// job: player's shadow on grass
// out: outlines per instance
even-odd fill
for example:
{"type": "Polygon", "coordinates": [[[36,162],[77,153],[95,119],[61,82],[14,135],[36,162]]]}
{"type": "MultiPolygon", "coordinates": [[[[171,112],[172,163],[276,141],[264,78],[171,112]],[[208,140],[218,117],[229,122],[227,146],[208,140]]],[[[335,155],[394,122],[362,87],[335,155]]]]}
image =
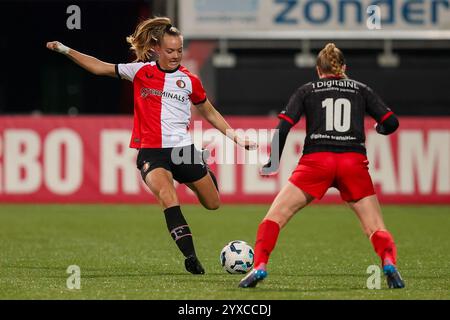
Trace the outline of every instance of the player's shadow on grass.
{"type": "Polygon", "coordinates": [[[3,268],[25,269],[34,270],[66,270],[68,266],[29,266],[19,265],[21,266],[15,265],[4,265],[3,268]]]}
{"type": "Polygon", "coordinates": [[[186,271],[187,272],[161,272],[150,274],[153,276],[182,276],[199,277],[199,278],[211,276],[227,276],[227,274],[221,273],[216,273],[205,271],[207,272],[203,275],[194,275],[186,271]]]}
{"type": "MultiPolygon", "coordinates": [[[[277,281],[275,278],[273,282],[267,284],[273,287],[269,288],[263,286],[267,285],[263,283],[255,289],[246,289],[238,288],[238,284],[244,275],[239,274],[235,275],[229,275],[222,273],[211,273],[204,276],[199,276],[195,277],[197,283],[204,283],[205,285],[221,283],[223,286],[221,290],[229,292],[243,291],[250,293],[254,292],[255,293],[280,292],[278,293],[287,292],[301,293],[322,292],[334,292],[357,291],[368,290],[363,285],[357,286],[347,286],[345,285],[337,287],[336,284],[330,284],[330,287],[324,287],[319,283],[316,288],[310,288],[306,289],[299,284],[298,288],[273,288],[274,285],[284,286],[290,281],[277,281]]],[[[347,274],[337,273],[333,274],[309,274],[283,275],[283,277],[310,278],[308,277],[315,278],[319,280],[324,278],[326,279],[340,277],[345,277],[360,278],[364,281],[364,276],[360,274],[347,274]]],[[[182,282],[192,282],[192,278],[184,277],[176,280],[182,282]]]]}
{"type": "MultiPolygon", "coordinates": [[[[300,283],[298,288],[273,288],[274,285],[286,286],[286,282],[278,284],[276,283],[266,284],[262,283],[256,288],[248,288],[246,289],[238,288],[238,284],[241,278],[237,277],[234,281],[228,280],[224,280],[222,277],[219,282],[218,279],[204,278],[196,277],[196,283],[203,283],[206,285],[221,283],[220,291],[233,292],[240,291],[238,292],[259,293],[264,293],[275,292],[279,293],[288,292],[296,293],[327,292],[337,292],[360,291],[364,291],[368,289],[362,286],[343,286],[337,287],[334,285],[329,287],[325,287],[317,285],[317,288],[307,288],[301,287],[300,283]],[[265,287],[267,285],[273,286],[271,288],[265,287]]],[[[190,280],[185,278],[183,279],[177,279],[177,281],[182,282],[188,282],[192,283],[192,279],[190,280]]]]}
{"type": "Polygon", "coordinates": [[[304,274],[290,275],[293,277],[312,277],[316,278],[325,277],[330,277],[334,278],[339,277],[357,277],[364,278],[366,277],[365,274],[355,273],[352,274],[348,273],[330,273],[328,274],[304,274]]]}
{"type": "MultiPolygon", "coordinates": [[[[130,273],[114,273],[114,268],[105,269],[103,268],[81,268],[81,277],[86,279],[93,278],[131,277],[144,277],[167,276],[179,276],[192,275],[187,272],[161,272],[155,273],[151,271],[151,269],[145,272],[140,271],[136,269],[132,269],[130,273]]],[[[68,273],[66,271],[68,266],[38,266],[30,265],[32,266],[20,265],[3,265],[2,268],[21,269],[25,270],[42,271],[48,270],[49,271],[56,271],[58,273],[52,272],[52,274],[47,276],[43,275],[42,278],[68,278],[68,273]]]]}
{"type": "MultiPolygon", "coordinates": [[[[183,273],[174,273],[176,272],[168,273],[152,273],[151,270],[144,272],[140,271],[125,273],[115,273],[111,270],[106,271],[101,269],[90,269],[85,271],[81,270],[81,277],[85,279],[113,278],[144,278],[166,276],[180,276],[191,275],[187,272],[183,273]]],[[[63,278],[68,276],[64,272],[61,276],[60,274],[47,277],[48,278],[63,278]]]]}
{"type": "MultiPolygon", "coordinates": [[[[296,288],[267,288],[262,286],[252,289],[245,289],[251,292],[255,293],[259,292],[263,293],[274,292],[291,292],[300,293],[323,292],[335,292],[356,291],[366,291],[369,289],[362,287],[350,286],[334,287],[336,286],[331,287],[311,288],[300,288],[302,287],[296,288]]],[[[237,289],[227,289],[224,291],[234,291],[237,289]]]]}

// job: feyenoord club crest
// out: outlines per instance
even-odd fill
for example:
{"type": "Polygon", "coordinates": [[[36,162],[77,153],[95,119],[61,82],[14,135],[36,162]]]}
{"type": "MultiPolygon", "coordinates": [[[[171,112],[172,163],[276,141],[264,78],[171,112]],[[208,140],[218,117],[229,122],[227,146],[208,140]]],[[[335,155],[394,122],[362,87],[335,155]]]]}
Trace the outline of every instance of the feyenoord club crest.
{"type": "Polygon", "coordinates": [[[178,87],[182,89],[186,87],[186,83],[182,80],[178,80],[176,83],[178,87]]]}

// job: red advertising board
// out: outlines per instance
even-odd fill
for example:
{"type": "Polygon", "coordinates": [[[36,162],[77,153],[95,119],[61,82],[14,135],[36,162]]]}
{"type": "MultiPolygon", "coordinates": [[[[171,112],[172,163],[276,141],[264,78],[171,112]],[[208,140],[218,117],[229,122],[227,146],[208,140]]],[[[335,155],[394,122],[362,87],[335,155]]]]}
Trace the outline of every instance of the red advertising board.
{"type": "MultiPolygon", "coordinates": [[[[146,190],[135,164],[137,151],[128,147],[132,123],[132,117],[42,117],[0,116],[0,202],[5,203],[155,203],[154,197],[146,190]]],[[[450,204],[450,118],[405,118],[400,119],[402,125],[396,133],[388,137],[379,135],[372,129],[374,122],[370,118],[366,120],[367,136],[366,144],[372,178],[381,201],[385,203],[438,204],[450,204]]],[[[285,148],[279,174],[275,177],[261,178],[258,173],[260,166],[267,158],[267,148],[278,119],[271,117],[226,117],[232,127],[241,129],[248,135],[258,140],[260,147],[257,151],[248,152],[237,147],[209,125],[194,120],[190,130],[197,147],[207,146],[212,152],[209,165],[216,173],[221,191],[221,198],[224,203],[270,203],[282,186],[286,183],[300,156],[305,135],[304,123],[300,122],[291,132],[285,148]]],[[[180,184],[177,188],[181,203],[197,203],[197,199],[188,188],[180,184]]],[[[321,202],[326,203],[341,202],[338,191],[331,189],[321,202]]]]}

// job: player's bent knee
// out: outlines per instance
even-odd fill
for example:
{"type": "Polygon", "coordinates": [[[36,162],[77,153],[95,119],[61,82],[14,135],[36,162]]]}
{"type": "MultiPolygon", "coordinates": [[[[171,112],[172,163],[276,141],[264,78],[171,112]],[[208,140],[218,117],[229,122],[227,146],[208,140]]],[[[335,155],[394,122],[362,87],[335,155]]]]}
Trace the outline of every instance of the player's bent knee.
{"type": "Polygon", "coordinates": [[[178,198],[175,191],[170,188],[163,188],[159,191],[158,196],[158,197],[160,201],[164,207],[170,207],[178,205],[178,198]]]}
{"type": "Polygon", "coordinates": [[[221,203],[220,198],[217,197],[217,199],[214,199],[210,201],[207,201],[206,206],[205,204],[206,209],[211,210],[216,210],[220,208],[221,203]]]}

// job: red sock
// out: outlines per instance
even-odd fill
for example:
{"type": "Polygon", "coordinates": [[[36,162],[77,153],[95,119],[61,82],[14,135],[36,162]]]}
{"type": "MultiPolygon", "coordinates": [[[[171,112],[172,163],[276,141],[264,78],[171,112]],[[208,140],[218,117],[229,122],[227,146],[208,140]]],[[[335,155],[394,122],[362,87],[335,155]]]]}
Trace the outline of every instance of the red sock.
{"type": "Polygon", "coordinates": [[[395,244],[392,235],[387,231],[378,230],[372,235],[370,239],[376,252],[381,259],[383,266],[390,262],[396,265],[397,252],[395,244]]]}
{"type": "Polygon", "coordinates": [[[268,263],[269,257],[275,246],[280,231],[280,227],[278,223],[270,220],[264,220],[259,226],[257,233],[255,248],[255,261],[254,265],[256,269],[260,268],[265,269],[265,265],[268,263]]]}

